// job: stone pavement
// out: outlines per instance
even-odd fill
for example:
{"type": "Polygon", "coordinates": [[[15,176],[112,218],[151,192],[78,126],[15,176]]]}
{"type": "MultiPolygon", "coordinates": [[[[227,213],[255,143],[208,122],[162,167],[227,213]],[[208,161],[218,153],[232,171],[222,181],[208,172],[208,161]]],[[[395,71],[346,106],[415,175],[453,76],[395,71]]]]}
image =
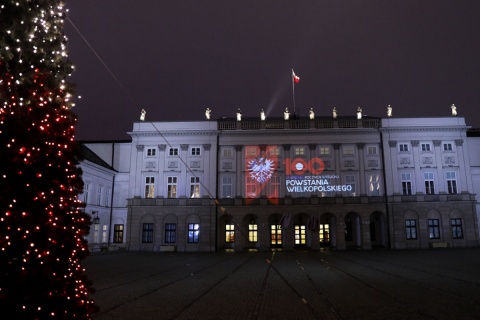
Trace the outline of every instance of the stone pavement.
{"type": "Polygon", "coordinates": [[[84,264],[97,292],[93,297],[100,309],[93,319],[264,319],[480,319],[480,248],[464,249],[342,251],[309,251],[305,250],[266,252],[173,253],[125,252],[96,254],[89,257],[84,264]]]}

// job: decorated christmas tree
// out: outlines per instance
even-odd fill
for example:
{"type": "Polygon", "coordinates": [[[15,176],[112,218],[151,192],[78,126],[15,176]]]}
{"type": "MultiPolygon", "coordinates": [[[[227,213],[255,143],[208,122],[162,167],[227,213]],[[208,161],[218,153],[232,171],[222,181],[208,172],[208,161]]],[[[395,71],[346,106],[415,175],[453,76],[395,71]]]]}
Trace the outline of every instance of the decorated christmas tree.
{"type": "Polygon", "coordinates": [[[81,262],[89,253],[84,237],[88,232],[90,222],[88,216],[82,212],[82,204],[76,197],[83,187],[78,161],[78,150],[74,141],[76,118],[71,109],[73,88],[67,80],[74,68],[66,54],[66,38],[62,32],[67,11],[61,0],[1,0],[0,5],[0,312],[10,319],[89,319],[96,306],[89,297],[91,290],[81,262]]]}

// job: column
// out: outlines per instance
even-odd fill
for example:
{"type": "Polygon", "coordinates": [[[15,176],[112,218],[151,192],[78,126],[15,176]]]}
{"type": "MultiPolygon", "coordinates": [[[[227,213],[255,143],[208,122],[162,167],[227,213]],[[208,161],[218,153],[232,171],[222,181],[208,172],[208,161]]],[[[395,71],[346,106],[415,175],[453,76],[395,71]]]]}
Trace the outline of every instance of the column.
{"type": "Polygon", "coordinates": [[[242,156],[243,145],[235,145],[236,155],[236,164],[235,169],[236,167],[236,186],[235,190],[236,198],[242,198],[242,189],[243,191],[242,183],[243,179],[242,175],[244,168],[242,156]]]}
{"type": "MultiPolygon", "coordinates": [[[[337,143],[335,143],[334,145],[333,143],[334,152],[334,156],[335,166],[334,171],[335,169],[335,175],[339,177],[340,178],[341,167],[340,162],[340,148],[341,144],[337,143]]],[[[335,195],[341,197],[342,195],[341,191],[337,191],[335,195]]],[[[342,236],[344,235],[344,231],[343,229],[342,236]]]]}
{"type": "Polygon", "coordinates": [[[460,186],[459,190],[463,193],[469,193],[469,188],[467,187],[472,185],[472,179],[471,174],[467,174],[467,170],[470,168],[469,163],[465,162],[468,161],[468,156],[466,159],[465,157],[463,149],[463,139],[457,139],[456,141],[455,139],[456,150],[458,158],[459,172],[460,177],[459,178],[460,186]]]}
{"type": "Polygon", "coordinates": [[[422,173],[420,169],[420,157],[418,148],[419,144],[419,140],[411,140],[412,149],[412,153],[414,166],[414,171],[415,183],[417,194],[425,194],[425,192],[422,173]]]}
{"type": "Polygon", "coordinates": [[[165,144],[160,144],[159,146],[158,144],[159,152],[159,178],[158,176],[159,181],[156,184],[157,191],[156,196],[166,196],[166,190],[165,173],[164,175],[165,169],[165,162],[166,157],[165,152],[167,145],[165,144]]]}
{"type": "Polygon", "coordinates": [[[365,196],[367,195],[366,188],[365,173],[366,175],[365,168],[365,158],[364,149],[365,143],[357,143],[359,162],[359,176],[360,182],[359,180],[360,186],[360,196],[365,196]]]}
{"type": "Polygon", "coordinates": [[[436,169],[437,167],[438,190],[439,191],[435,193],[442,193],[442,194],[446,193],[445,179],[443,169],[441,153],[441,147],[440,149],[441,144],[441,140],[433,140],[434,147],[435,161],[436,169]]]}
{"type": "MultiPolygon", "coordinates": [[[[178,191],[177,198],[182,198],[189,197],[189,193],[188,195],[190,182],[191,181],[187,181],[187,170],[186,166],[182,163],[179,163],[180,169],[180,174],[178,184],[178,191]]],[[[187,144],[180,144],[181,153],[179,158],[183,159],[188,165],[188,151],[189,145],[187,144]]]]}
{"type": "MultiPolygon", "coordinates": [[[[202,186],[200,192],[202,197],[205,196],[209,196],[209,192],[211,192],[213,197],[216,197],[217,192],[215,188],[213,187],[217,184],[210,185],[210,178],[211,174],[210,165],[212,163],[210,150],[211,148],[211,144],[203,144],[203,175],[201,178],[201,185],[203,184],[207,190],[202,190],[202,186]]],[[[214,164],[217,161],[213,161],[214,164]]],[[[215,169],[211,171],[215,172],[215,169]]]]}
{"type": "Polygon", "coordinates": [[[388,142],[390,149],[389,148],[390,154],[390,158],[386,159],[385,163],[388,167],[389,164],[391,170],[387,170],[387,168],[384,168],[385,172],[388,174],[389,171],[391,171],[391,177],[387,177],[387,181],[385,181],[386,189],[387,187],[386,194],[389,189],[392,193],[392,195],[397,194],[402,194],[403,192],[401,188],[399,183],[400,179],[398,172],[397,144],[397,141],[390,140],[388,142]],[[393,186],[388,184],[393,184],[393,186]]]}
{"type": "Polygon", "coordinates": [[[142,186],[143,184],[142,179],[143,179],[142,175],[143,157],[144,145],[136,145],[137,155],[136,153],[135,162],[135,172],[134,170],[135,175],[134,180],[135,178],[134,188],[134,192],[133,196],[145,197],[143,193],[142,195],[142,186]]]}

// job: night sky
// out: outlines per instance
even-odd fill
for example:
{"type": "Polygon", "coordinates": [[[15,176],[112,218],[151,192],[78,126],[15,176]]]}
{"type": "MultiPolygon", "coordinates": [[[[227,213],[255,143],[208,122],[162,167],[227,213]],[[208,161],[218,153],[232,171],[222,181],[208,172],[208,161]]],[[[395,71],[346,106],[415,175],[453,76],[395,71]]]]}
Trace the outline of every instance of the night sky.
{"type": "Polygon", "coordinates": [[[77,140],[129,139],[127,133],[139,119],[141,108],[146,109],[146,121],[178,121],[203,120],[206,107],[212,109],[212,119],[235,116],[237,108],[241,108],[244,117],[258,117],[263,107],[268,117],[281,117],[285,108],[293,109],[291,69],[301,78],[295,89],[296,115],[305,117],[312,106],[318,116],[329,116],[334,106],[340,115],[354,116],[357,108],[362,107],[365,115],[385,118],[387,105],[393,105],[393,117],[447,117],[451,115],[450,106],[455,103],[459,116],[465,117],[468,125],[480,127],[480,0],[405,0],[399,1],[375,0],[288,1],[284,0],[207,0],[203,1],[177,0],[69,0],[70,18],[82,35],[77,32],[67,19],[65,26],[70,57],[77,69],[71,79],[77,86],[76,94],[81,97],[73,111],[78,115],[77,140]]]}

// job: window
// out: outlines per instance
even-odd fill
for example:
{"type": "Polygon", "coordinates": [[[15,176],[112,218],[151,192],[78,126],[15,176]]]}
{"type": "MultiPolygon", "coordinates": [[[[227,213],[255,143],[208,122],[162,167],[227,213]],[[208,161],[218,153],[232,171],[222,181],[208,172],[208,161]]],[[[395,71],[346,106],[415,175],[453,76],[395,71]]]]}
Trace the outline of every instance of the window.
{"type": "Polygon", "coordinates": [[[367,149],[367,154],[370,155],[376,155],[377,153],[377,147],[375,146],[368,146],[367,149]]]}
{"type": "Polygon", "coordinates": [[[143,224],[142,233],[142,243],[153,243],[153,230],[154,224],[152,223],[145,223],[143,224]]]}
{"type": "Polygon", "coordinates": [[[248,225],[248,241],[251,243],[256,243],[258,240],[258,225],[252,222],[248,225]]]}
{"type": "Polygon", "coordinates": [[[235,230],[234,232],[235,227],[234,224],[226,224],[226,235],[225,233],[226,238],[225,239],[226,243],[234,243],[235,241],[235,230]]]}
{"type": "Polygon", "coordinates": [[[190,198],[199,198],[200,196],[200,178],[198,177],[191,177],[190,190],[190,198]]]}
{"type": "Polygon", "coordinates": [[[328,147],[320,147],[320,154],[323,155],[330,155],[330,148],[328,147]]]}
{"type": "Polygon", "coordinates": [[[102,243],[107,243],[107,225],[103,225],[102,228],[102,243]]]}
{"type": "Polygon", "coordinates": [[[306,225],[295,225],[294,228],[294,244],[302,246],[306,244],[306,225]]]}
{"type": "Polygon", "coordinates": [[[453,151],[453,148],[451,143],[444,143],[443,146],[443,150],[446,151],[453,151]]]}
{"type": "Polygon", "coordinates": [[[198,243],[199,241],[199,224],[197,223],[189,223],[188,226],[188,243],[198,243]]]}
{"type": "Polygon", "coordinates": [[[402,194],[405,195],[412,195],[412,189],[411,174],[409,173],[402,173],[401,176],[402,190],[402,194]]]}
{"type": "Polygon", "coordinates": [[[145,198],[154,198],[154,177],[146,177],[145,180],[145,198]]]}
{"type": "Polygon", "coordinates": [[[330,237],[329,224],[320,224],[319,227],[319,235],[321,245],[323,243],[331,242],[330,241],[330,237]]]}
{"type": "Polygon", "coordinates": [[[233,153],[232,149],[228,148],[230,149],[223,149],[223,157],[228,158],[229,158],[233,157],[233,153]]]}
{"type": "Polygon", "coordinates": [[[416,224],[416,220],[414,219],[408,219],[404,221],[406,222],[405,223],[406,239],[417,239],[417,233],[416,224]]]}
{"type": "Polygon", "coordinates": [[[176,198],[177,194],[177,177],[168,177],[167,180],[167,197],[170,198],[176,198]]]}
{"type": "Polygon", "coordinates": [[[257,187],[256,181],[254,178],[248,176],[247,178],[246,176],[246,197],[249,198],[255,198],[257,197],[256,188],[257,190],[256,185],[257,187]]]}
{"type": "Polygon", "coordinates": [[[370,195],[373,196],[379,196],[380,194],[380,190],[379,175],[377,174],[371,174],[369,180],[369,185],[370,195]]]}
{"type": "Polygon", "coordinates": [[[178,148],[170,148],[169,151],[169,155],[172,156],[177,156],[178,154],[178,148]]]}
{"type": "Polygon", "coordinates": [[[232,196],[232,177],[228,176],[224,177],[222,177],[222,197],[225,198],[231,198],[232,196]]]}
{"type": "Polygon", "coordinates": [[[174,223],[166,223],[165,226],[165,243],[175,243],[176,241],[176,224],[174,223]]]}
{"type": "Polygon", "coordinates": [[[274,156],[279,156],[280,154],[280,149],[277,147],[269,147],[269,150],[268,148],[269,155],[274,156]]]}
{"type": "Polygon", "coordinates": [[[399,145],[399,151],[402,152],[407,152],[409,151],[409,147],[408,144],[402,143],[400,144],[399,145]]]}
{"type": "Polygon", "coordinates": [[[303,147],[296,147],[294,150],[295,155],[297,156],[301,156],[305,155],[305,148],[303,147]]]}
{"type": "Polygon", "coordinates": [[[448,194],[457,194],[457,188],[456,173],[454,172],[446,172],[447,190],[448,194]]]}
{"type": "Polygon", "coordinates": [[[351,196],[355,196],[356,194],[355,176],[353,175],[346,175],[345,178],[345,184],[351,186],[351,192],[349,192],[351,196]]]}
{"type": "Polygon", "coordinates": [[[257,155],[257,148],[255,147],[248,147],[250,148],[246,148],[246,156],[249,157],[256,157],[257,155]]]}
{"type": "Polygon", "coordinates": [[[282,232],[281,225],[280,225],[275,224],[271,225],[271,245],[274,246],[281,246],[282,244],[282,232]]]}
{"type": "Polygon", "coordinates": [[[98,243],[99,241],[99,224],[94,224],[94,237],[93,241],[94,243],[98,243]]]}
{"type": "Polygon", "coordinates": [[[434,177],[432,172],[426,172],[424,173],[425,189],[425,193],[430,195],[431,194],[435,194],[434,185],[434,177]]]}
{"type": "Polygon", "coordinates": [[[352,146],[343,146],[343,155],[354,155],[354,147],[352,146]]]}
{"type": "Polygon", "coordinates": [[[100,206],[102,202],[102,198],[103,188],[102,186],[98,186],[97,189],[96,205],[100,206]]]}
{"type": "Polygon", "coordinates": [[[194,156],[199,156],[200,154],[200,150],[202,150],[198,147],[193,147],[195,148],[191,148],[191,155],[194,156]]]}
{"type": "Polygon", "coordinates": [[[279,198],[280,182],[280,177],[276,175],[274,176],[272,176],[269,181],[269,187],[267,197],[272,198],[279,198]]]}
{"type": "Polygon", "coordinates": [[[463,238],[462,222],[461,219],[457,218],[453,219],[451,219],[452,237],[452,238],[456,239],[463,238]]]}
{"type": "Polygon", "coordinates": [[[437,219],[428,219],[428,223],[429,239],[440,239],[440,235],[439,220],[437,219]]]}
{"type": "Polygon", "coordinates": [[[116,243],[123,243],[123,242],[124,224],[116,224],[114,225],[114,229],[113,242],[116,243]]]}
{"type": "Polygon", "coordinates": [[[421,151],[428,152],[426,151],[431,151],[431,145],[428,143],[422,143],[421,146],[421,151]]]}
{"type": "Polygon", "coordinates": [[[152,157],[156,156],[156,149],[154,148],[148,148],[147,151],[147,157],[152,157]]]}
{"type": "Polygon", "coordinates": [[[105,191],[105,196],[104,203],[105,207],[109,207],[110,205],[111,194],[111,190],[110,188],[106,188],[105,191]]]}
{"type": "Polygon", "coordinates": [[[84,189],[84,203],[87,204],[88,204],[89,193],[90,191],[91,185],[92,184],[87,182],[86,184],[85,182],[84,189]]]}

